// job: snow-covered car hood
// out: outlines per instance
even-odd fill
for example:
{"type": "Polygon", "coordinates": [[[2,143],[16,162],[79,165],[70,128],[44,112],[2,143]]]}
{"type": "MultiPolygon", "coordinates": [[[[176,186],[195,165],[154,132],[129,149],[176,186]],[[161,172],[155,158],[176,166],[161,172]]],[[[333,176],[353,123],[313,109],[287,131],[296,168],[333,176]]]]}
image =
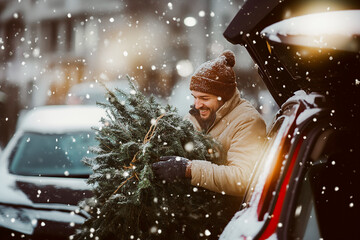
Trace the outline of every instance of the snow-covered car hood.
{"type": "Polygon", "coordinates": [[[19,176],[8,174],[0,177],[2,183],[0,186],[0,204],[8,204],[34,207],[38,204],[46,204],[50,206],[53,204],[76,205],[79,201],[92,195],[92,193],[89,187],[85,182],[85,179],[45,177],[35,177],[19,176]]]}
{"type": "Polygon", "coordinates": [[[17,176],[9,174],[2,174],[0,177],[1,184],[0,185],[0,227],[24,234],[31,235],[35,233],[41,234],[48,229],[42,227],[51,225],[50,229],[56,234],[63,234],[68,235],[72,233],[76,227],[83,223],[88,216],[87,212],[81,211],[77,205],[79,201],[92,195],[92,192],[86,184],[84,179],[72,179],[41,177],[35,177],[17,176]],[[60,231],[63,233],[58,233],[60,231]]]}

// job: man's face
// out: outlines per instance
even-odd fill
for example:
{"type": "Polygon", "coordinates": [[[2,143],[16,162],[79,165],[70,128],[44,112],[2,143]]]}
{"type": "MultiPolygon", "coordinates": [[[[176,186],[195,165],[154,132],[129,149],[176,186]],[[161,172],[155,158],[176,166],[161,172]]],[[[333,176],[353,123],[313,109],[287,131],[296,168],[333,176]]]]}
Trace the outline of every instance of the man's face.
{"type": "Polygon", "coordinates": [[[192,95],[194,98],[194,104],[195,108],[199,110],[201,119],[204,120],[209,120],[211,116],[215,115],[216,111],[223,105],[224,101],[219,97],[215,95],[210,94],[196,91],[191,91],[192,95]]]}

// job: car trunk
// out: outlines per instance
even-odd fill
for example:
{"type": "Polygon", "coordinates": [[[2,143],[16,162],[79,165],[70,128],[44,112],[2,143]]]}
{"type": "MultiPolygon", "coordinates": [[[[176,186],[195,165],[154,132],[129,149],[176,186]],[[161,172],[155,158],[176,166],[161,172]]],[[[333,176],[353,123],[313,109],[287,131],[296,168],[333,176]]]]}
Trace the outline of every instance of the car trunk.
{"type": "MultiPolygon", "coordinates": [[[[318,0],[286,0],[282,1],[272,0],[249,0],[243,6],[224,32],[224,37],[233,44],[240,44],[246,47],[249,53],[257,65],[259,73],[275,100],[280,106],[299,89],[308,92],[318,92],[326,95],[335,106],[341,98],[341,102],[351,103],[359,93],[360,85],[359,81],[360,77],[360,57],[358,47],[344,50],[335,47],[317,46],[309,46],[300,41],[291,41],[294,37],[300,39],[304,36],[299,32],[293,36],[286,33],[286,24],[281,25],[277,24],[286,19],[314,13],[356,9],[360,9],[360,2],[353,0],[334,0],[330,1],[318,0]],[[273,34],[274,29],[279,30],[273,34]]],[[[352,41],[355,45],[360,46],[359,31],[353,29],[348,32],[347,40],[352,41]]],[[[327,34],[329,39],[337,36],[335,32],[327,34]]]]}
{"type": "MultiPolygon", "coordinates": [[[[259,73],[275,100],[281,108],[269,132],[263,150],[263,154],[255,170],[241,209],[224,230],[221,239],[243,239],[247,237],[257,239],[298,239],[336,238],[342,235],[348,238],[356,233],[356,218],[359,214],[359,208],[353,206],[358,197],[357,190],[359,186],[359,151],[360,128],[359,124],[360,86],[360,43],[359,39],[360,31],[359,25],[360,11],[353,11],[354,15],[350,16],[353,9],[360,9],[360,2],[352,0],[247,0],[223,34],[230,43],[244,45],[258,67],[259,73]],[[329,13],[330,19],[339,13],[350,19],[349,25],[354,25],[354,29],[343,36],[347,44],[340,46],[338,39],[332,43],[331,39],[337,39],[340,31],[327,33],[327,45],[308,43],[304,38],[314,21],[307,24],[303,31],[291,27],[292,20],[297,21],[304,15],[313,16],[322,12],[329,13]],[[346,196],[339,194],[341,188],[346,196]]],[[[330,30],[334,28],[330,23],[330,30]]]]}

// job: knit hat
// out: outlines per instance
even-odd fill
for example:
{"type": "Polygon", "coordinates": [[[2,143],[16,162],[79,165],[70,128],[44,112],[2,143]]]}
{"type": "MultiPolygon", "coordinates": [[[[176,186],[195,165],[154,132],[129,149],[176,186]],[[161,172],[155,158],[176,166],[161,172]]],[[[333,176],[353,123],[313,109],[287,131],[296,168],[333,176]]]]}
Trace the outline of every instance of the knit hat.
{"type": "Polygon", "coordinates": [[[212,94],[220,97],[225,101],[231,98],[235,92],[236,88],[236,78],[235,73],[232,68],[235,64],[235,56],[233,52],[229,50],[223,52],[220,56],[212,60],[206,62],[199,66],[199,67],[192,76],[190,84],[190,90],[192,90],[212,94]]]}

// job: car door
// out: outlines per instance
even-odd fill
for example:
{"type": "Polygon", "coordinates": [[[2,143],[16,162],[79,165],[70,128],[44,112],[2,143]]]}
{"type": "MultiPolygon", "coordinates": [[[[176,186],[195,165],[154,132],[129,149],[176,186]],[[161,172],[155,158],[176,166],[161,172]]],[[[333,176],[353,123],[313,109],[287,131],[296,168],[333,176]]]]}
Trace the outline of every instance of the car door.
{"type": "Polygon", "coordinates": [[[314,122],[317,116],[326,110],[317,104],[323,97],[317,94],[306,94],[301,91],[296,93],[294,97],[289,99],[282,107],[277,116],[276,120],[270,130],[263,148],[263,153],[256,166],[241,209],[234,217],[223,232],[221,239],[238,239],[250,237],[259,239],[268,237],[274,234],[278,226],[282,226],[280,219],[283,208],[287,208],[284,203],[288,188],[289,183],[299,157],[307,148],[311,137],[302,129],[308,124],[314,122]]]}
{"type": "Polygon", "coordinates": [[[359,140],[353,140],[354,129],[345,118],[332,116],[335,111],[328,107],[324,97],[317,94],[311,94],[297,93],[294,97],[289,99],[282,107],[267,137],[263,154],[257,165],[241,209],[233,218],[223,232],[220,239],[266,239],[270,238],[281,239],[338,239],[344,237],[356,236],[356,216],[359,216],[359,196],[358,192],[360,181],[359,176],[359,140]]]}

